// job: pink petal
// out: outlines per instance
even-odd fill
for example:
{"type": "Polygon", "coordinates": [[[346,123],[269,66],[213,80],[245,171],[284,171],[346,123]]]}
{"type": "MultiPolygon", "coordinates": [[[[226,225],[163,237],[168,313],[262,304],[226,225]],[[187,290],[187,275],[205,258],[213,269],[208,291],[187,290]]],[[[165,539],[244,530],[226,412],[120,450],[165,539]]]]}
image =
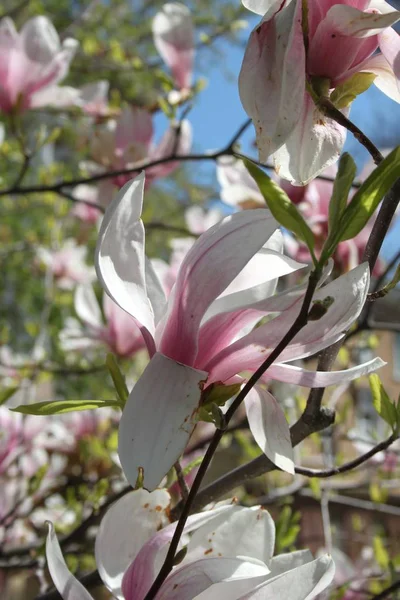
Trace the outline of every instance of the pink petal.
{"type": "Polygon", "coordinates": [[[153,137],[153,126],[152,115],[146,110],[142,108],[131,106],[127,106],[122,112],[118,119],[115,134],[115,149],[118,156],[122,156],[131,148],[138,154],[134,158],[139,159],[146,156],[153,137]]]}
{"type": "Polygon", "coordinates": [[[263,20],[253,31],[247,46],[239,78],[239,89],[241,101],[246,112],[252,119],[255,127],[260,160],[265,163],[268,156],[284,144],[301,117],[301,103],[298,99],[303,97],[305,86],[305,55],[303,37],[301,26],[301,2],[292,2],[267,20],[263,20]]]}
{"type": "Polygon", "coordinates": [[[269,392],[258,386],[257,386],[246,396],[245,401],[246,411],[250,429],[256,442],[263,452],[276,466],[285,471],[294,474],[294,458],[289,427],[285,415],[274,397],[269,392]]]}
{"type": "Polygon", "coordinates": [[[386,12],[382,14],[375,12],[363,12],[354,7],[343,4],[335,4],[328,12],[327,17],[336,31],[345,36],[350,36],[363,38],[376,35],[400,20],[400,12],[393,9],[391,12],[386,12]]]}
{"type": "MultiPolygon", "coordinates": [[[[315,300],[322,300],[328,296],[335,300],[321,320],[309,322],[279,356],[279,362],[285,362],[309,356],[334,343],[359,315],[364,304],[369,285],[369,271],[368,264],[364,263],[358,267],[318,290],[314,296],[315,300]]],[[[266,324],[262,325],[229,346],[213,357],[204,367],[209,373],[208,383],[216,381],[224,381],[241,372],[258,368],[289,329],[299,312],[302,299],[298,298],[287,311],[266,324]]]]}
{"type": "Polygon", "coordinates": [[[194,31],[190,11],[186,6],[180,3],[166,3],[156,15],[153,20],[152,27],[154,43],[158,51],[167,65],[171,70],[177,84],[179,88],[189,88],[191,84],[194,55],[194,31]]]}
{"type": "Polygon", "coordinates": [[[261,248],[276,229],[276,222],[267,210],[260,209],[233,214],[207,230],[194,244],[182,262],[174,288],[169,300],[168,312],[159,346],[161,352],[185,364],[193,364],[197,351],[197,338],[201,321],[211,303],[222,293],[245,266],[256,252],[261,248]]]}
{"type": "MultiPolygon", "coordinates": [[[[192,144],[192,129],[189,121],[185,119],[181,122],[179,127],[171,126],[165,133],[158,144],[152,152],[150,156],[151,160],[156,160],[175,155],[184,155],[190,152],[192,144]]],[[[156,178],[167,176],[179,167],[179,160],[175,161],[171,161],[152,167],[147,170],[147,176],[152,180],[156,178]]]]}
{"type": "Polygon", "coordinates": [[[124,408],[119,427],[119,456],[124,473],[129,482],[134,486],[141,467],[144,472],[144,487],[150,490],[157,486],[183,452],[195,425],[197,409],[200,401],[203,386],[208,374],[179,363],[161,354],[156,353],[135,385],[124,408]]]}

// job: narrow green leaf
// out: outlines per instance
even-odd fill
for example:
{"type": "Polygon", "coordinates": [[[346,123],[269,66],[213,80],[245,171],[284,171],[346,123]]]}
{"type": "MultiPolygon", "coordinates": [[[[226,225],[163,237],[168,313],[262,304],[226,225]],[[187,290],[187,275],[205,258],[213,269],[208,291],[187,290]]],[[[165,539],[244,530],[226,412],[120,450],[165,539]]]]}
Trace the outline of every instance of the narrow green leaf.
{"type": "Polygon", "coordinates": [[[284,191],[265,173],[253,163],[247,159],[242,159],[249,172],[256,182],[271,212],[277,221],[283,226],[297,235],[302,240],[306,243],[314,259],[313,249],[314,247],[314,238],[313,233],[300,213],[284,191]]]}
{"type": "Polygon", "coordinates": [[[331,102],[339,109],[342,109],[348,106],[355,100],[357,96],[365,92],[372,84],[376,77],[375,73],[361,72],[360,73],[356,73],[349,79],[348,79],[342,84],[336,87],[330,97],[331,102]]]}
{"type": "Polygon", "coordinates": [[[329,206],[329,230],[333,231],[337,225],[343,212],[347,205],[348,196],[356,174],[356,165],[350,154],[344,153],[341,157],[339,162],[338,171],[334,182],[332,195],[329,206]]]}
{"type": "Polygon", "coordinates": [[[118,365],[114,356],[110,352],[106,358],[106,365],[108,369],[114,384],[116,392],[122,403],[122,408],[124,407],[129,395],[129,392],[126,383],[125,378],[120,369],[118,365]]]}
{"type": "Polygon", "coordinates": [[[14,395],[19,388],[18,386],[11,386],[9,387],[5,387],[0,390],[0,406],[5,403],[8,399],[14,395]]]}
{"type": "Polygon", "coordinates": [[[373,399],[373,404],[378,414],[391,426],[394,431],[398,429],[398,418],[396,405],[391,401],[384,388],[379,376],[376,374],[371,374],[369,378],[370,387],[373,399]]]}
{"type": "Polygon", "coordinates": [[[223,406],[228,400],[237,394],[240,390],[241,384],[224,385],[224,384],[216,382],[207,388],[203,394],[202,398],[202,402],[201,406],[206,407],[214,403],[219,406],[223,406]]]}
{"type": "Polygon", "coordinates": [[[56,400],[54,401],[47,401],[19,406],[10,410],[24,414],[38,415],[42,416],[47,415],[61,414],[74,411],[89,410],[105,407],[121,408],[119,404],[116,400],[56,400]]]}
{"type": "Polygon", "coordinates": [[[364,227],[385,195],[400,176],[400,147],[396,147],[376,168],[356,192],[351,201],[342,215],[338,228],[338,240],[343,241],[354,238],[364,227]]]}

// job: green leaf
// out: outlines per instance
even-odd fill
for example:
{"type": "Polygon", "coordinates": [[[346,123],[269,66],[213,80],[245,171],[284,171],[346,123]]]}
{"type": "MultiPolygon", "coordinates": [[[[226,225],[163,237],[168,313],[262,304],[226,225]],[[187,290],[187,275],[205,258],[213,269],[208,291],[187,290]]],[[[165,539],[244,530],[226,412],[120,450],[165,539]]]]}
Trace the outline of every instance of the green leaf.
{"type": "Polygon", "coordinates": [[[376,78],[376,74],[365,72],[356,73],[349,79],[348,79],[342,84],[336,87],[330,97],[331,102],[339,109],[342,109],[348,106],[355,100],[357,96],[365,92],[372,84],[376,78]]]}
{"type": "Polygon", "coordinates": [[[42,416],[47,415],[62,414],[74,411],[89,410],[105,407],[109,407],[120,408],[120,404],[115,400],[56,400],[54,401],[47,401],[31,404],[19,406],[9,410],[25,414],[37,415],[42,416]]]}
{"type": "Polygon", "coordinates": [[[386,549],[383,541],[381,536],[375,535],[373,539],[374,556],[378,564],[383,570],[387,570],[390,560],[389,555],[386,549]]]}
{"type": "Polygon", "coordinates": [[[40,467],[33,476],[29,479],[28,486],[28,496],[35,494],[39,489],[44,478],[48,470],[49,466],[50,465],[46,464],[40,467]]]}
{"type": "Polygon", "coordinates": [[[391,426],[394,431],[398,428],[398,413],[396,405],[391,400],[387,394],[379,377],[377,374],[370,374],[369,379],[370,387],[373,399],[373,404],[378,414],[391,426]]]}
{"type": "Polygon", "coordinates": [[[129,392],[126,383],[125,378],[120,369],[118,365],[114,356],[110,353],[108,353],[106,359],[106,365],[112,378],[117,394],[120,399],[122,404],[121,408],[124,407],[129,395],[129,392]]]}
{"type": "Polygon", "coordinates": [[[224,384],[217,382],[211,385],[207,388],[203,394],[202,399],[201,407],[204,408],[209,406],[213,404],[213,403],[219,406],[223,406],[228,400],[237,394],[240,390],[241,384],[224,385],[224,384]]]}
{"type": "Polygon", "coordinates": [[[314,263],[316,260],[313,252],[314,244],[314,237],[311,230],[300,213],[284,191],[265,173],[253,163],[247,159],[242,159],[247,169],[256,182],[271,212],[277,221],[283,226],[297,235],[302,240],[306,243],[313,257],[314,263]]]}
{"type": "Polygon", "coordinates": [[[339,162],[338,171],[334,182],[332,195],[329,206],[329,230],[332,231],[337,225],[341,216],[347,205],[347,200],[354,179],[356,174],[356,165],[350,154],[344,153],[341,157],[339,162]]]}
{"type": "Polygon", "coordinates": [[[13,395],[19,388],[19,386],[11,386],[9,387],[5,387],[1,389],[0,394],[0,406],[6,402],[9,398],[13,396],[13,395]]]}
{"type": "Polygon", "coordinates": [[[342,215],[338,227],[338,242],[354,238],[364,227],[374,212],[380,202],[400,176],[400,146],[389,154],[376,168],[356,192],[351,201],[342,215]]]}

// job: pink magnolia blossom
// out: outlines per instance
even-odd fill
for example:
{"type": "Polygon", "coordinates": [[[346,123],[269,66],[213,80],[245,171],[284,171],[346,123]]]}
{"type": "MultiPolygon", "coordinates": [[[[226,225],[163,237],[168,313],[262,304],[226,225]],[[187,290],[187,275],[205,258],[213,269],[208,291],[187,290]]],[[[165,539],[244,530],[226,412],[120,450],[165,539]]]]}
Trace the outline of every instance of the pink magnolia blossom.
{"type": "Polygon", "coordinates": [[[302,26],[302,0],[245,0],[243,4],[264,17],[251,34],[244,58],[239,81],[241,101],[247,113],[252,119],[255,127],[260,160],[264,163],[271,154],[279,175],[295,184],[305,184],[338,159],[344,143],[346,132],[342,127],[319,111],[308,92],[306,85],[317,82],[331,92],[345,83],[351,85],[351,78],[359,72],[375,75],[375,84],[394,101],[400,102],[398,82],[400,74],[398,57],[400,47],[399,36],[391,27],[400,17],[400,13],[383,0],[308,0],[308,49],[306,57],[302,26]],[[379,47],[380,53],[374,54],[379,47]]]}
{"type": "MultiPolygon", "coordinates": [[[[95,260],[98,277],[105,290],[119,306],[134,318],[143,335],[151,360],[132,390],[124,409],[119,426],[119,457],[127,479],[135,484],[140,466],[144,469],[144,486],[153,490],[182,453],[195,426],[203,389],[211,384],[246,381],[238,374],[257,369],[288,330],[299,312],[305,289],[305,284],[273,297],[279,277],[304,267],[282,254],[282,237],[270,212],[264,208],[240,212],[227,217],[201,235],[183,259],[173,288],[167,302],[161,284],[144,251],[145,235],[141,216],[145,178],[142,174],[124,186],[107,210],[100,228],[95,260]],[[252,329],[265,315],[280,313],[258,328],[252,329]]],[[[353,379],[384,364],[377,359],[345,371],[327,373],[311,372],[285,363],[314,354],[338,340],[362,310],[369,284],[369,268],[364,264],[317,291],[315,300],[331,296],[335,301],[323,317],[302,329],[267,372],[267,378],[312,387],[322,387],[353,379]]],[[[246,405],[250,426],[257,442],[274,463],[290,472],[294,469],[288,424],[282,410],[271,394],[261,387],[246,398],[246,405]]]]}
{"type": "Polygon", "coordinates": [[[37,254],[39,258],[53,274],[59,287],[66,290],[71,289],[78,283],[83,283],[93,281],[95,277],[93,268],[86,265],[85,260],[87,252],[87,247],[77,245],[75,239],[66,239],[62,248],[56,252],[43,247],[38,248],[37,254]]]}
{"type": "MultiPolygon", "coordinates": [[[[191,600],[203,598],[207,600],[249,600],[285,598],[289,600],[310,600],[327,587],[333,579],[335,568],[332,558],[326,555],[314,560],[310,552],[305,550],[273,557],[275,534],[274,524],[268,512],[260,507],[246,508],[230,504],[223,504],[212,509],[189,517],[183,533],[183,542],[187,547],[186,556],[165,580],[156,596],[157,600],[191,600]]],[[[177,524],[168,525],[167,517],[170,499],[165,489],[149,493],[141,489],[132,492],[114,504],[102,520],[95,547],[96,560],[100,576],[115,598],[130,600],[143,600],[158,572],[177,524]]],[[[81,583],[69,572],[51,523],[46,543],[48,567],[55,586],[64,600],[93,600],[81,583]]]]}
{"type": "MultiPolygon", "coordinates": [[[[96,162],[107,170],[117,170],[133,168],[136,163],[145,159],[156,160],[175,154],[186,154],[190,149],[192,141],[191,127],[187,120],[183,120],[178,128],[171,125],[156,146],[153,142],[153,124],[152,115],[146,109],[128,106],[123,110],[117,121],[111,119],[103,126],[97,129],[91,141],[91,155],[96,162]]],[[[147,169],[148,184],[157,178],[167,176],[177,168],[179,161],[173,161],[158,165],[147,169]]],[[[111,179],[116,186],[123,186],[133,175],[121,175],[111,179]]]]}
{"type": "Polygon", "coordinates": [[[166,64],[170,69],[177,85],[180,90],[188,90],[191,85],[193,72],[194,50],[194,31],[190,11],[183,3],[166,3],[153,19],[152,27],[154,43],[159,53],[166,64]]]}
{"type": "Polygon", "coordinates": [[[70,63],[79,44],[76,40],[69,38],[65,39],[61,44],[57,33],[49,19],[44,16],[38,16],[26,21],[19,34],[16,30],[13,21],[7,17],[0,20],[0,110],[6,112],[19,111],[47,105],[60,105],[64,106],[76,102],[76,89],[67,87],[58,87],[58,83],[67,76],[70,63]]]}
{"type": "Polygon", "coordinates": [[[61,343],[64,350],[69,351],[81,351],[101,345],[106,347],[117,356],[124,357],[131,356],[144,347],[144,341],[139,328],[134,319],[123,310],[104,293],[103,300],[104,322],[100,308],[91,285],[79,285],[76,290],[74,303],[76,312],[84,326],[83,330],[75,321],[67,322],[67,326],[61,332],[61,343]]]}

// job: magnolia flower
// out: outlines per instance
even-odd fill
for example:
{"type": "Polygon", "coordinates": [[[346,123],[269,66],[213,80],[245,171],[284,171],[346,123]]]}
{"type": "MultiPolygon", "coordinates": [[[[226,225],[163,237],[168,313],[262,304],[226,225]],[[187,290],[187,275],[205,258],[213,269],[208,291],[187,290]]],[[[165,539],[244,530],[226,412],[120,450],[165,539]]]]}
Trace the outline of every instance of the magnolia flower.
{"type": "Polygon", "coordinates": [[[306,82],[323,89],[331,98],[342,109],[348,112],[348,107],[361,88],[366,89],[373,79],[378,87],[393,100],[400,103],[398,54],[400,47],[399,36],[391,27],[400,17],[400,13],[383,0],[307,0],[308,23],[302,27],[302,0],[245,0],[243,4],[264,17],[252,33],[245,54],[239,80],[239,87],[242,104],[255,125],[260,160],[264,163],[271,154],[279,175],[295,184],[305,184],[338,159],[344,143],[346,131],[334,121],[321,113],[307,91],[306,82]],[[303,36],[303,28],[308,34],[308,48],[306,56],[303,36]],[[365,75],[360,84],[360,73],[365,75]],[[379,47],[380,53],[374,54],[379,47]]]}
{"type": "MultiPolygon", "coordinates": [[[[229,503],[204,512],[190,516],[184,529],[182,542],[188,547],[185,557],[166,579],[155,597],[160,600],[215,600],[256,600],[260,598],[267,600],[283,597],[289,600],[310,600],[327,587],[333,579],[335,567],[332,558],[326,555],[314,560],[308,550],[273,557],[275,537],[275,527],[270,515],[262,507],[244,508],[229,503]]],[[[157,490],[151,493],[141,489],[128,494],[112,506],[102,520],[95,547],[97,567],[102,580],[115,598],[129,600],[143,600],[158,572],[177,524],[166,525],[170,499],[166,490],[157,490]]],[[[56,587],[64,600],[93,600],[82,585],[68,570],[51,523],[46,543],[46,553],[49,571],[56,587]]]]}
{"type": "Polygon", "coordinates": [[[7,17],[0,20],[0,110],[5,112],[20,111],[47,105],[64,106],[75,102],[76,96],[76,89],[67,87],[58,87],[58,83],[67,76],[70,63],[76,51],[78,43],[75,39],[67,38],[61,44],[57,32],[48,18],[44,16],[37,16],[27,21],[18,34],[12,20],[7,17]]]}
{"type": "Polygon", "coordinates": [[[80,88],[77,103],[85,113],[94,117],[100,117],[108,114],[107,97],[109,89],[109,83],[106,79],[101,81],[93,82],[85,85],[80,88]]]}
{"type": "Polygon", "coordinates": [[[51,271],[56,280],[59,287],[66,290],[71,289],[78,283],[83,283],[93,281],[95,277],[93,268],[86,265],[85,260],[87,252],[87,248],[83,246],[78,246],[75,239],[66,239],[62,248],[56,252],[43,247],[38,248],[37,254],[39,258],[51,271]]]}
{"type": "MultiPolygon", "coordinates": [[[[145,159],[156,160],[176,154],[186,154],[191,149],[192,137],[190,124],[187,120],[183,120],[178,127],[171,125],[157,145],[153,145],[153,124],[152,115],[146,109],[128,106],[123,110],[117,121],[109,119],[105,125],[97,129],[91,139],[91,155],[94,160],[108,170],[131,169],[136,163],[145,159]]],[[[158,165],[147,169],[148,183],[159,177],[165,177],[177,168],[179,161],[173,161],[158,165]]],[[[119,187],[125,184],[133,175],[114,177],[112,182],[119,187]]]]}
{"type": "MultiPolygon", "coordinates": [[[[144,227],[140,217],[142,209],[144,178],[143,174],[124,186],[107,210],[100,228],[95,260],[98,277],[105,290],[119,306],[134,318],[143,335],[151,360],[130,394],[121,417],[119,432],[119,457],[128,482],[135,484],[140,466],[144,471],[144,487],[154,489],[182,453],[195,426],[203,389],[211,385],[245,381],[238,373],[255,370],[261,365],[297,317],[305,290],[304,285],[273,297],[279,277],[304,267],[282,254],[282,237],[270,212],[265,209],[245,211],[228,216],[201,235],[183,259],[173,289],[167,301],[154,269],[144,253],[144,227]],[[279,316],[252,330],[262,317],[279,312],[279,316]]],[[[368,290],[369,278],[368,266],[364,264],[316,292],[315,300],[331,297],[334,303],[320,320],[311,322],[301,330],[266,374],[267,378],[312,387],[323,387],[354,378],[384,364],[379,358],[346,371],[313,373],[286,363],[315,353],[337,341],[361,311],[368,290]]],[[[246,398],[246,405],[250,426],[257,442],[274,463],[290,472],[294,470],[288,424],[276,400],[262,387],[246,398]]]]}
{"type": "Polygon", "coordinates": [[[105,319],[105,324],[92,285],[79,285],[76,290],[74,300],[75,310],[85,328],[83,330],[75,320],[69,320],[60,335],[62,347],[66,351],[80,351],[101,345],[106,346],[112,352],[118,356],[123,357],[131,356],[144,347],[144,341],[139,328],[133,318],[123,310],[104,293],[103,300],[103,308],[105,319]]]}
{"type": "Polygon", "coordinates": [[[194,52],[194,33],[190,10],[184,5],[180,3],[166,3],[153,19],[152,27],[154,43],[156,48],[166,64],[170,69],[177,85],[180,90],[187,90],[191,86],[193,70],[194,52]]]}

